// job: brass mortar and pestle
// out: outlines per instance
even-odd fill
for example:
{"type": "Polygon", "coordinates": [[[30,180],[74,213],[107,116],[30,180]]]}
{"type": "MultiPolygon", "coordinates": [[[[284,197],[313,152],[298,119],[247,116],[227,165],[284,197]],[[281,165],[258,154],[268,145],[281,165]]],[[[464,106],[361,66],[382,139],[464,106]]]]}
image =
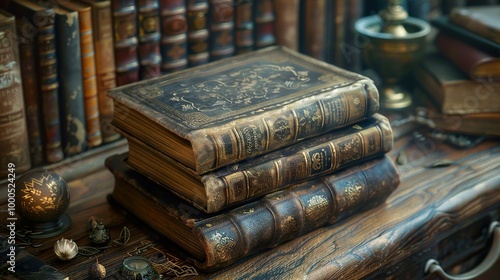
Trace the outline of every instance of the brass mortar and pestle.
{"type": "Polygon", "coordinates": [[[401,85],[401,81],[408,77],[416,65],[422,58],[425,52],[426,42],[426,37],[430,32],[431,29],[429,24],[422,20],[408,16],[408,14],[401,5],[401,1],[388,1],[388,6],[379,12],[379,14],[362,18],[355,22],[355,28],[357,32],[367,44],[363,48],[363,58],[367,65],[375,71],[380,77],[383,84],[380,93],[380,101],[381,107],[388,109],[402,109],[411,106],[412,102],[412,97],[410,92],[401,85]]]}

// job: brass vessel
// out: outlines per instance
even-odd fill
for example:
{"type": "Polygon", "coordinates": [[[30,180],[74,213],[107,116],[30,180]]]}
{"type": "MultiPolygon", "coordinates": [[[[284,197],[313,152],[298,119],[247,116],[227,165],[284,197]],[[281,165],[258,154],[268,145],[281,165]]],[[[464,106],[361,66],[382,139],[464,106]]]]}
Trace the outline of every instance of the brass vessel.
{"type": "Polygon", "coordinates": [[[426,43],[426,38],[431,29],[429,24],[422,20],[408,16],[407,12],[402,8],[399,1],[388,1],[388,5],[386,9],[381,10],[378,15],[361,18],[355,24],[355,28],[358,34],[362,37],[361,41],[366,42],[363,48],[363,57],[368,66],[380,75],[383,85],[380,91],[380,101],[381,107],[389,109],[400,109],[408,107],[412,104],[412,97],[408,90],[401,86],[401,81],[408,77],[416,65],[424,55],[426,43]]]}

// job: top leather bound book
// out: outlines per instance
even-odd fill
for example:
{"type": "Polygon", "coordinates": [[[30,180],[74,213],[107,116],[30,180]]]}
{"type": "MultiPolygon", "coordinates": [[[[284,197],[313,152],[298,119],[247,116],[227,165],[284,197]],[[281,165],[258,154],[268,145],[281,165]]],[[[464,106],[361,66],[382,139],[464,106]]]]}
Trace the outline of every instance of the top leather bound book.
{"type": "Polygon", "coordinates": [[[378,90],[369,78],[334,66],[283,47],[271,47],[191,68],[156,78],[135,83],[113,89],[107,93],[114,100],[115,108],[113,125],[189,167],[200,174],[289,145],[362,120],[378,111],[379,99],[378,90]]]}

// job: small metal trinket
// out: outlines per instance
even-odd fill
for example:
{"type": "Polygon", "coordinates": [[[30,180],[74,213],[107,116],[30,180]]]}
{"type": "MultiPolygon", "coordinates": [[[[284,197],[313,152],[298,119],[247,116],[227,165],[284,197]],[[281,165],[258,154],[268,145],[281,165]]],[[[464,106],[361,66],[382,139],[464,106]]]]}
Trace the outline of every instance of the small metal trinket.
{"type": "Polygon", "coordinates": [[[104,278],[106,275],[106,268],[96,260],[96,264],[95,262],[91,267],[90,266],[89,273],[92,279],[104,279],[104,278]]]}
{"type": "Polygon", "coordinates": [[[76,243],[74,241],[63,238],[59,240],[54,244],[54,251],[58,258],[65,261],[73,259],[78,253],[78,247],[76,243]]]}
{"type": "Polygon", "coordinates": [[[155,280],[159,279],[159,275],[154,269],[150,261],[142,256],[133,256],[125,259],[119,272],[120,276],[125,279],[129,279],[133,280],[137,279],[148,280],[155,280]]]}
{"type": "Polygon", "coordinates": [[[89,236],[90,240],[94,243],[100,245],[106,244],[110,239],[110,235],[108,230],[105,227],[102,221],[97,222],[96,218],[92,218],[89,222],[89,231],[90,229],[89,236]]]}

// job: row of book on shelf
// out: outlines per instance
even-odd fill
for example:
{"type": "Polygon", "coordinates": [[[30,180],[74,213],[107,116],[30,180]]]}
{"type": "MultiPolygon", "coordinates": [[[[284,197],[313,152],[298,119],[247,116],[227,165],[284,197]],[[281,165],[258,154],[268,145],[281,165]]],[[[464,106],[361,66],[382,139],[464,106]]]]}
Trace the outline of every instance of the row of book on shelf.
{"type": "Polygon", "coordinates": [[[466,134],[500,136],[500,17],[500,5],[488,5],[484,6],[466,6],[453,8],[449,14],[432,19],[431,24],[438,30],[433,42],[434,49],[427,54],[416,70],[415,76],[418,83],[430,98],[427,115],[435,127],[445,131],[466,134]]]}
{"type": "MultiPolygon", "coordinates": [[[[1,155],[2,163],[10,161],[18,163],[19,172],[44,164],[55,163],[102,144],[112,142],[120,138],[109,125],[113,113],[113,104],[106,94],[112,88],[167,73],[275,44],[281,44],[296,50],[303,49],[307,53],[318,47],[325,53],[325,46],[318,46],[316,41],[303,37],[308,42],[299,46],[299,36],[302,6],[308,12],[307,17],[313,19],[316,15],[310,13],[317,8],[311,1],[253,0],[181,0],[171,1],[149,0],[103,0],[55,1],[9,0],[3,15],[3,29],[5,38],[12,41],[12,55],[2,61],[3,65],[16,64],[12,69],[20,73],[17,79],[23,85],[15,87],[16,97],[10,93],[7,118],[16,120],[8,122],[1,132],[10,136],[0,137],[8,149],[1,155]],[[26,125],[18,117],[23,116],[21,106],[24,102],[26,125]]],[[[312,31],[318,23],[310,21],[307,28],[312,31]]],[[[328,14],[322,12],[322,19],[328,14]]],[[[330,23],[324,22],[322,28],[330,23]]]]}
{"type": "MultiPolygon", "coordinates": [[[[2,86],[2,97],[8,98],[5,107],[0,138],[5,149],[0,156],[3,165],[15,161],[19,173],[43,164],[52,164],[79,154],[91,148],[117,140],[119,136],[109,125],[114,110],[112,102],[106,95],[108,90],[121,85],[157,76],[162,73],[181,69],[235,54],[233,37],[234,21],[234,1],[114,1],[83,0],[79,1],[45,1],[11,0],[2,13],[2,37],[10,45],[3,47],[2,65],[11,82],[2,86]]],[[[249,29],[241,36],[247,45],[239,47],[238,52],[274,44],[274,27],[273,2],[269,0],[259,0],[254,3],[261,10],[254,12],[251,4],[255,1],[246,1],[245,11],[239,11],[240,17],[246,17],[238,27],[249,29]],[[254,41],[254,29],[259,30],[254,41]],[[261,17],[253,19],[253,13],[261,17]]]]}
{"type": "Polygon", "coordinates": [[[180,247],[199,269],[210,271],[223,268],[245,257],[295,238],[317,228],[338,222],[355,214],[383,204],[399,184],[398,171],[391,158],[385,154],[393,148],[393,133],[388,119],[379,113],[379,98],[377,89],[371,80],[363,76],[309,57],[283,47],[270,47],[199,66],[196,75],[184,70],[156,79],[131,84],[110,91],[116,110],[112,123],[119,133],[129,141],[129,152],[110,156],[105,163],[115,178],[115,186],[108,199],[180,247]]]}

